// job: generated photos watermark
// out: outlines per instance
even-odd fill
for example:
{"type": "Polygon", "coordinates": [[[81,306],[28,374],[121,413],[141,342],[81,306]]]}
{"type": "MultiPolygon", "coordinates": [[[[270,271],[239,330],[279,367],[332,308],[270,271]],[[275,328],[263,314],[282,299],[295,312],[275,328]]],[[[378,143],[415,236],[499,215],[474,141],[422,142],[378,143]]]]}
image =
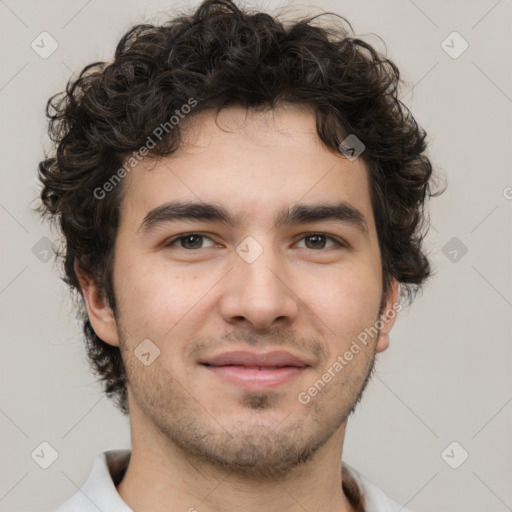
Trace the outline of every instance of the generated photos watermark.
{"type": "Polygon", "coordinates": [[[373,326],[365,328],[352,342],[349,348],[345,351],[343,355],[338,355],[335,361],[322,375],[317,381],[305,391],[300,392],[297,397],[299,402],[304,405],[307,404],[324,389],[327,384],[333,380],[362,349],[360,343],[364,346],[368,346],[368,339],[377,335],[384,325],[384,323],[395,317],[397,313],[401,311],[404,307],[398,302],[393,304],[392,308],[388,310],[385,316],[377,320],[373,326]]]}
{"type": "MultiPolygon", "coordinates": [[[[103,200],[121,181],[128,174],[133,170],[156,145],[157,141],[150,135],[146,138],[146,143],[137,150],[132,153],[132,156],[127,159],[122,167],[121,167],[100,187],[95,188],[93,194],[96,199],[103,200]]],[[[175,110],[175,115],[171,116],[168,121],[161,123],[158,127],[153,130],[152,135],[160,141],[176,126],[180,123],[180,122],[198,103],[196,99],[191,98],[179,109],[175,110]]]]}

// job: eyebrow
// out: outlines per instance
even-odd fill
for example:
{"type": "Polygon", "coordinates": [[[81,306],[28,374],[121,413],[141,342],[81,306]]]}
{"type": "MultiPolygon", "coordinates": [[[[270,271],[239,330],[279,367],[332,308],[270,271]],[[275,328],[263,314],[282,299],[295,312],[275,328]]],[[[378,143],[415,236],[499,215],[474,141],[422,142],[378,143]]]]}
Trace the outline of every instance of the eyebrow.
{"type": "MultiPolygon", "coordinates": [[[[232,226],[238,226],[242,223],[240,215],[236,215],[224,206],[215,203],[172,201],[158,206],[147,213],[137,231],[144,234],[161,225],[180,220],[190,221],[197,220],[211,222],[218,222],[232,226]]],[[[360,210],[346,202],[333,203],[298,204],[291,207],[285,207],[276,215],[274,227],[287,226],[303,223],[312,223],[325,220],[334,221],[350,225],[366,236],[369,232],[365,217],[360,210]]]]}

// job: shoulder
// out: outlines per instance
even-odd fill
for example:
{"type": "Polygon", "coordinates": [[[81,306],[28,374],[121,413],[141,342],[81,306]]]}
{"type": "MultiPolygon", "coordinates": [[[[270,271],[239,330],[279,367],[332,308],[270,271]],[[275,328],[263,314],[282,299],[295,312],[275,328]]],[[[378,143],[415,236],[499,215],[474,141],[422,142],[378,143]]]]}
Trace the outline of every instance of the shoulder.
{"type": "Polygon", "coordinates": [[[362,495],[364,496],[365,508],[365,512],[412,512],[393,500],[380,489],[375,483],[351,466],[343,462],[343,466],[347,469],[358,485],[362,495]]]}
{"type": "Polygon", "coordinates": [[[98,511],[95,505],[89,501],[88,502],[87,498],[79,491],[75,494],[64,503],[60,506],[53,512],[87,512],[95,510],[98,511]]]}
{"type": "Polygon", "coordinates": [[[133,512],[121,498],[117,492],[115,483],[118,479],[120,473],[126,465],[130,455],[130,451],[126,450],[116,450],[101,453],[95,460],[90,473],[86,481],[79,490],[58,508],[53,512],[98,512],[98,510],[104,510],[110,512],[133,512]]]}

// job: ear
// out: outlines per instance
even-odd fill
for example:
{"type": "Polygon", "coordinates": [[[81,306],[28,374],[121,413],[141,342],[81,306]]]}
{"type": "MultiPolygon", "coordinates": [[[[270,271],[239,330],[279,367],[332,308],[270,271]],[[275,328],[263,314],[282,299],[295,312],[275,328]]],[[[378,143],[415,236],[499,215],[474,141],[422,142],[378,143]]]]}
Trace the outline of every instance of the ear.
{"type": "Polygon", "coordinates": [[[94,330],[98,337],[107,343],[114,346],[119,346],[119,341],[116,326],[116,320],[107,300],[100,292],[98,285],[92,280],[91,276],[81,269],[75,260],[74,269],[78,278],[87,309],[89,319],[94,330]]]}
{"type": "Polygon", "coordinates": [[[376,347],[376,352],[382,352],[389,347],[389,334],[396,320],[399,311],[398,304],[400,292],[400,283],[393,277],[391,286],[388,295],[385,307],[380,317],[383,324],[382,328],[380,331],[376,347]]]}

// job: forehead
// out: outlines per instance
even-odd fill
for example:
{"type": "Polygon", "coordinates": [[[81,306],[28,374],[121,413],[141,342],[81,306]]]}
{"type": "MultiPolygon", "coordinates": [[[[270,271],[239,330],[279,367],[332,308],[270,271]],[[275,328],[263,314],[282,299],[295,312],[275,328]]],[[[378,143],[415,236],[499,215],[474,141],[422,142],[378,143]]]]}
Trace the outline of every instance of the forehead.
{"type": "Polygon", "coordinates": [[[132,227],[141,222],[149,211],[172,200],[224,204],[240,221],[273,223],[277,212],[296,204],[346,202],[362,212],[371,231],[374,227],[370,198],[367,168],[361,157],[352,161],[327,149],[321,142],[316,132],[314,113],[308,109],[296,106],[282,106],[273,110],[257,111],[234,107],[223,109],[218,114],[208,111],[183,120],[181,125],[182,137],[178,151],[157,161],[149,159],[144,160],[127,175],[123,184],[125,189],[121,209],[121,223],[131,222],[132,227]]]}

